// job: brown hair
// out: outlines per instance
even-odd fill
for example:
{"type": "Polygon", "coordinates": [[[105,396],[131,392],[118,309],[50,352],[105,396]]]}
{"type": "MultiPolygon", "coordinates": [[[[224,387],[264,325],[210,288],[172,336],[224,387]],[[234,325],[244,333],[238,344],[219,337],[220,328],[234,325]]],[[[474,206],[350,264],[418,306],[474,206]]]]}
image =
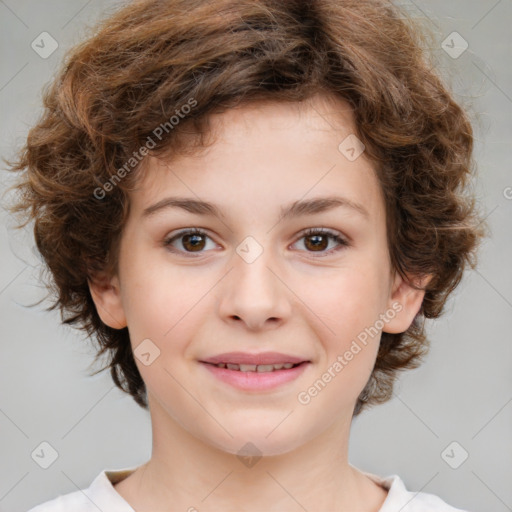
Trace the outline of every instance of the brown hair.
{"type": "Polygon", "coordinates": [[[198,134],[196,149],[205,146],[209,115],[253,100],[300,101],[322,91],[348,101],[354,109],[357,135],[366,146],[366,155],[375,162],[386,203],[388,245],[393,269],[404,277],[431,275],[420,311],[407,331],[399,334],[383,333],[374,370],[354,409],[355,416],[367,405],[389,400],[398,370],[417,367],[428,346],[422,319],[439,317],[449,294],[458,286],[467,263],[474,269],[479,238],[484,234],[475,207],[475,198],[467,193],[472,164],[472,129],[467,116],[443,85],[422,50],[421,31],[387,0],[144,0],[131,3],[104,20],[87,40],[70,50],[56,78],[44,92],[44,111],[10,168],[24,173],[16,187],[20,197],[11,210],[35,221],[34,229],[36,244],[52,275],[48,285],[56,299],[49,309],[60,308],[63,323],[76,324],[98,343],[97,359],[106,352],[110,357],[108,364],[114,383],[147,409],[145,386],[134,361],[127,328],[113,329],[101,322],[89,291],[88,277],[116,272],[119,240],[129,210],[128,193],[136,183],[143,146],[155,157],[186,149],[183,134],[198,134]]]}

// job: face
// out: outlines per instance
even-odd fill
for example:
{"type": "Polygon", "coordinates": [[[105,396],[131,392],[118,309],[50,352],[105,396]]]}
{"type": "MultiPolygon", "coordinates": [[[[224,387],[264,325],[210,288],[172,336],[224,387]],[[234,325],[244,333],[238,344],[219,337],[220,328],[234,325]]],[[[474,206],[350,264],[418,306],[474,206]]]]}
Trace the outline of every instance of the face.
{"type": "Polygon", "coordinates": [[[91,287],[101,318],[112,327],[128,327],[137,366],[146,385],[154,427],[164,429],[166,425],[179,426],[197,439],[234,454],[249,441],[265,455],[285,453],[310,441],[342,423],[350,423],[353,408],[374,367],[381,332],[403,332],[408,328],[424,297],[391,273],[386,237],[385,204],[374,169],[364,152],[356,159],[358,148],[344,139],[355,132],[351,110],[347,103],[318,96],[303,104],[265,103],[248,105],[213,116],[214,144],[192,156],[177,156],[164,162],[149,157],[139,188],[130,195],[131,209],[120,244],[119,271],[107,287],[91,287]],[[277,360],[305,361],[299,366],[267,373],[215,368],[204,361],[233,351],[253,356],[268,352],[278,353],[277,360]]]}

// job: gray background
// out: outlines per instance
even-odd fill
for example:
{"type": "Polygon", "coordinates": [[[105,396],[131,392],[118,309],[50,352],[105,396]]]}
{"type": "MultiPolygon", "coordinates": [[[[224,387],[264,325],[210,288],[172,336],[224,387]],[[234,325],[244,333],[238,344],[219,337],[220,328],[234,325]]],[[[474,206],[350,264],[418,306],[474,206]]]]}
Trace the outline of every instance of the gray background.
{"type": "MultiPolygon", "coordinates": [[[[354,466],[382,475],[400,474],[409,489],[437,494],[450,504],[475,512],[480,510],[502,512],[512,510],[512,345],[511,340],[512,318],[512,230],[511,114],[512,110],[512,0],[429,0],[402,1],[413,17],[431,18],[436,36],[435,53],[439,69],[473,117],[476,139],[475,155],[479,174],[474,187],[493,234],[483,244],[478,271],[468,273],[449,301],[443,319],[427,323],[433,347],[423,367],[402,376],[392,401],[367,412],[353,422],[349,459],[354,466]],[[442,49],[442,41],[455,30],[469,43],[469,48],[456,60],[442,49]],[[459,444],[443,458],[442,453],[454,440],[459,444]],[[455,470],[445,460],[456,466],[466,451],[469,457],[455,470]]],[[[151,448],[150,416],[114,387],[107,372],[88,378],[93,348],[73,329],[59,325],[59,314],[25,306],[45,296],[39,280],[39,260],[34,254],[30,230],[14,234],[11,221],[2,208],[0,285],[1,343],[0,376],[0,510],[17,512],[64,493],[86,487],[102,469],[135,466],[149,459],[151,448]],[[59,452],[56,462],[43,470],[30,455],[45,440],[59,452]]],[[[106,0],[72,1],[0,0],[1,31],[0,88],[0,154],[9,157],[22,142],[28,127],[39,116],[42,85],[48,82],[64,51],[83,37],[84,30],[117,4],[106,0]],[[59,48],[44,60],[31,47],[31,42],[45,30],[58,41],[59,48]]],[[[2,190],[10,183],[8,174],[1,168],[2,190]]]]}

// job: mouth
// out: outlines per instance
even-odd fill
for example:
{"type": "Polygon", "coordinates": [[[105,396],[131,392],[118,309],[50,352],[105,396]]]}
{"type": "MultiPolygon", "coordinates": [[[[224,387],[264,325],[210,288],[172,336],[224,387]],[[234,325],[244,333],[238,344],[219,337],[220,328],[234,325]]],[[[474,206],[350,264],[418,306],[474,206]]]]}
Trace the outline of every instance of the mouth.
{"type": "Polygon", "coordinates": [[[311,361],[298,357],[275,353],[250,354],[246,353],[230,353],[212,357],[206,360],[199,361],[212,377],[225,384],[243,391],[260,392],[280,388],[296,379],[311,365],[311,361]]]}
{"type": "Polygon", "coordinates": [[[225,368],[232,371],[247,372],[252,372],[265,373],[277,371],[282,370],[288,370],[307,363],[307,360],[299,363],[289,363],[267,364],[261,364],[257,365],[247,364],[225,363],[220,363],[216,364],[212,363],[204,362],[204,364],[208,364],[214,366],[218,368],[225,368]]]}
{"type": "MultiPolygon", "coordinates": [[[[258,353],[242,352],[229,352],[220,354],[201,360],[200,362],[213,364],[216,365],[220,364],[252,367],[253,366],[267,366],[271,365],[275,366],[284,365],[288,368],[290,364],[294,365],[304,362],[310,362],[309,359],[303,357],[277,352],[262,352],[258,353]]],[[[256,371],[254,370],[241,370],[244,371],[256,371]]],[[[237,368],[229,368],[234,370],[237,368]]]]}

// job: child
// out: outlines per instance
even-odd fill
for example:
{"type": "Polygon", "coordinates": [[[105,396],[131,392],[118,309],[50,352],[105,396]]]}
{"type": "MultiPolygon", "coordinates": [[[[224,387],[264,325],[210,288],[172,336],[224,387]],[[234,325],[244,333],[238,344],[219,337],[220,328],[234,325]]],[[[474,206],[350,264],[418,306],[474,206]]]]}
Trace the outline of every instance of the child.
{"type": "Polygon", "coordinates": [[[481,233],[473,198],[465,192],[472,161],[472,128],[465,114],[448,93],[421,51],[416,29],[386,0],[213,0],[146,0],[130,3],[102,23],[96,33],[69,54],[57,79],[45,94],[45,111],[12,169],[21,172],[20,198],[13,210],[35,221],[36,244],[51,272],[56,302],[66,323],[79,326],[98,343],[98,357],[107,352],[113,382],[151,413],[153,445],[151,460],[140,467],[101,472],[88,489],[70,493],[33,508],[32,512],[81,511],[340,511],[458,511],[433,494],[409,492],[398,475],[382,477],[359,470],[347,462],[351,419],[369,406],[389,400],[398,371],[417,366],[428,347],[422,319],[438,317],[468,264],[474,267],[481,233]]]}

